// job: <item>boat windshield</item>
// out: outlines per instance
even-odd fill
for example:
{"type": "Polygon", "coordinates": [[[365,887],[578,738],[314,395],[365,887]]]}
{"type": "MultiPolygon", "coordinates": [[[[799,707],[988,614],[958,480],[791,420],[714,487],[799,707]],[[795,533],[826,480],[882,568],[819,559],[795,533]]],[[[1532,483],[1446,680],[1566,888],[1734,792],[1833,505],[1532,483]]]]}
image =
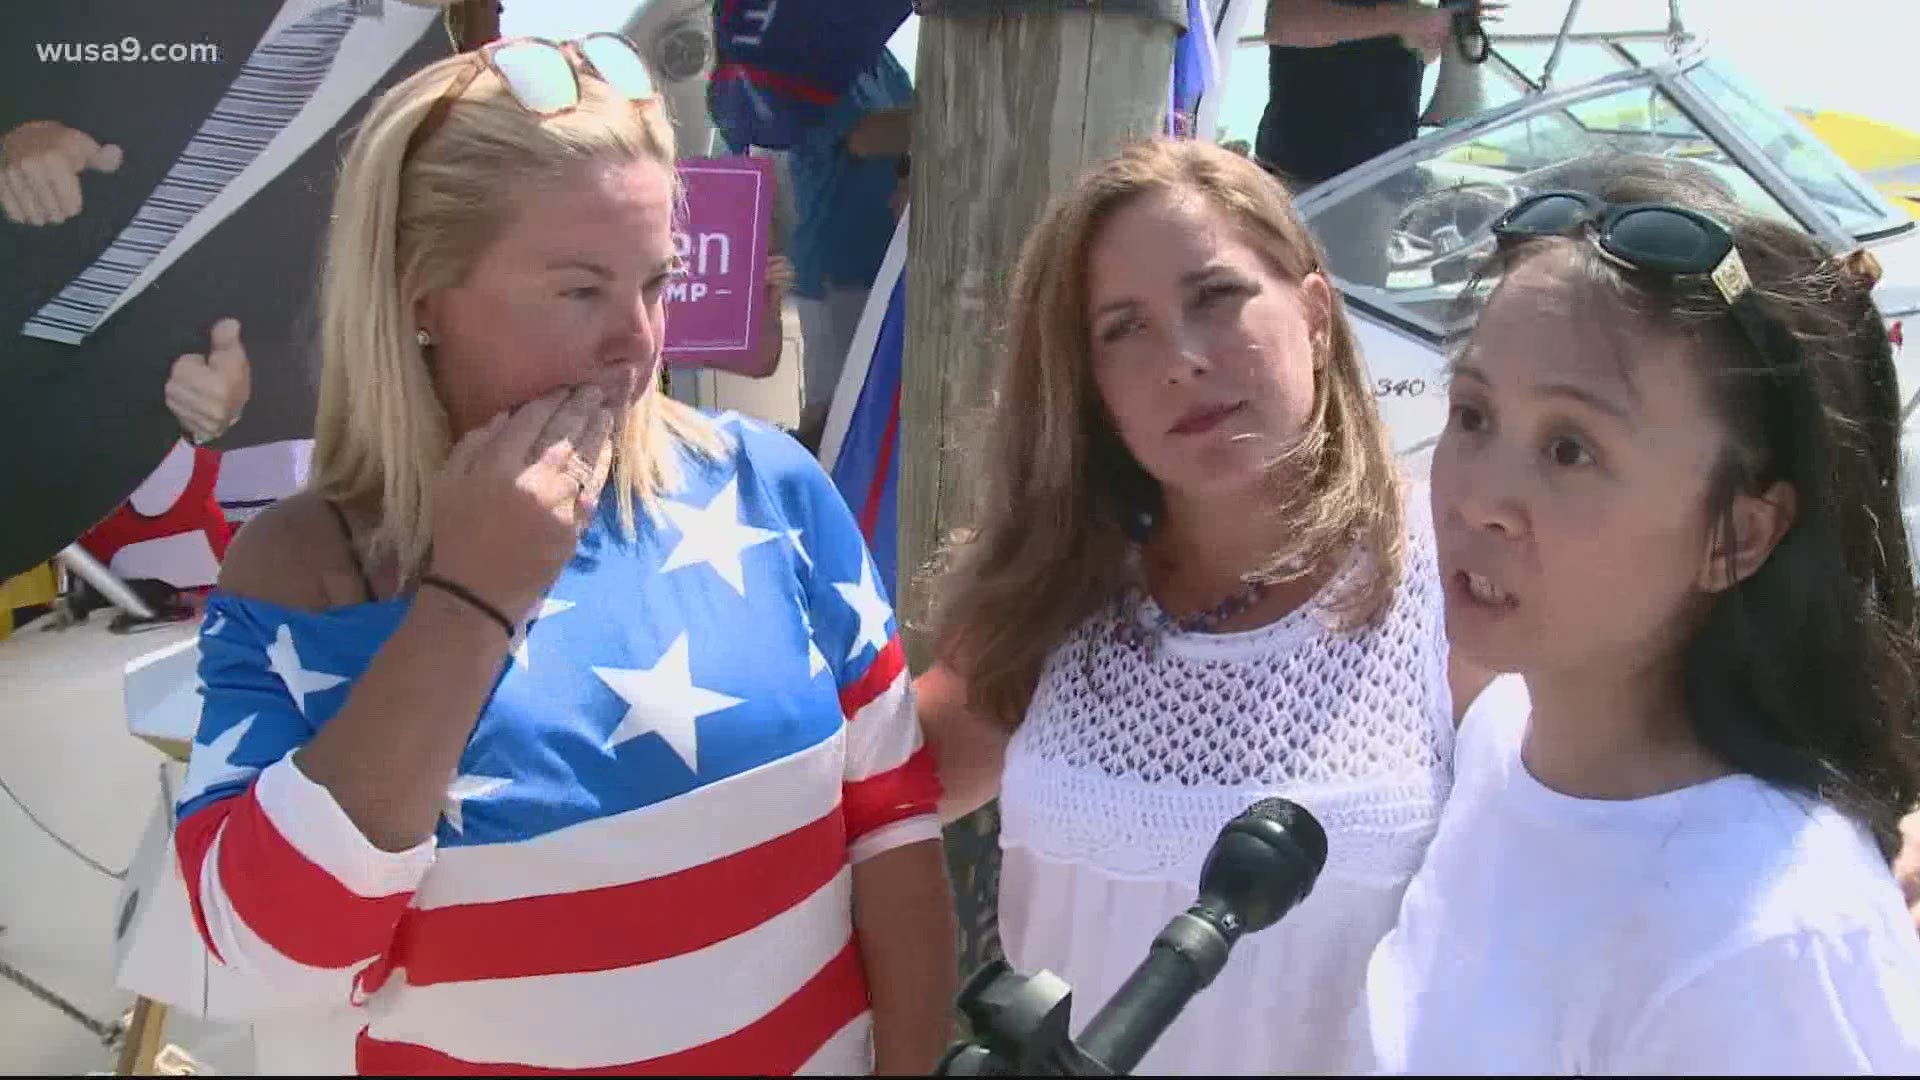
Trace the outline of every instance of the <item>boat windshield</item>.
{"type": "Polygon", "coordinates": [[[1403,168],[1309,210],[1309,220],[1327,251],[1329,267],[1350,295],[1395,316],[1436,340],[1450,336],[1468,314],[1457,301],[1492,242],[1490,227],[1497,216],[1529,192],[1558,188],[1590,189],[1592,165],[1611,152],[1658,156],[1698,164],[1749,210],[1790,222],[1795,219],[1728,150],[1703,131],[1655,80],[1640,79],[1545,110],[1528,110],[1484,129],[1470,139],[1414,159],[1403,168]]]}
{"type": "Polygon", "coordinates": [[[1906,224],[1908,217],[1898,212],[1837,155],[1790,114],[1772,104],[1757,88],[1732,68],[1710,58],[1684,72],[1682,78],[1761,148],[1762,152],[1823,210],[1840,230],[1863,240],[1906,224]]]}

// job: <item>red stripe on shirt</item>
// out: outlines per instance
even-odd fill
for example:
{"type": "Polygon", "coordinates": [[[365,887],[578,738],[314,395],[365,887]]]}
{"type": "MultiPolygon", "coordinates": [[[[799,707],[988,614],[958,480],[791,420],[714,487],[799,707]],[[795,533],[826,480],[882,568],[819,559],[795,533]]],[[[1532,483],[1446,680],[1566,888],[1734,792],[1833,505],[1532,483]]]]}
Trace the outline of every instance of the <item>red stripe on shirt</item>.
{"type": "Polygon", "coordinates": [[[177,823],[174,834],[175,849],[179,867],[187,889],[194,923],[203,941],[218,962],[225,962],[209,931],[201,893],[205,861],[220,830],[235,805],[235,798],[225,798],[204,807],[177,823]]]}
{"type": "Polygon", "coordinates": [[[935,760],[928,746],[924,744],[901,765],[863,780],[845,782],[842,788],[849,842],[898,821],[935,813],[942,791],[938,778],[935,760]]]}
{"type": "MultiPolygon", "coordinates": [[[[763,1017],[724,1037],[683,1051],[640,1061],[574,1069],[541,1068],[525,1064],[463,1061],[424,1045],[379,1040],[362,1031],[357,1042],[357,1071],[367,1075],[791,1075],[832,1037],[868,1009],[868,990],[856,942],[852,940],[801,988],[763,1017]]],[[[632,1002],[632,1008],[646,1009],[646,1002],[632,1002]]]]}
{"type": "Polygon", "coordinates": [[[845,819],[838,805],[825,816],[781,836],[714,861],[643,881],[575,892],[406,911],[391,956],[392,967],[405,969],[408,985],[418,986],[475,980],[614,970],[689,953],[742,934],[785,912],[832,881],[847,863],[845,819]]]}
{"type": "MultiPolygon", "coordinates": [[[[261,940],[295,963],[322,969],[347,968],[385,951],[413,894],[411,889],[377,897],[364,897],[351,890],[300,851],[279,831],[258,800],[256,787],[249,787],[244,793],[222,802],[233,805],[220,829],[219,880],[236,915],[261,940]]],[[[214,809],[208,807],[193,816],[198,817],[214,809]]]]}
{"type": "Polygon", "coordinates": [[[864,673],[851,684],[841,689],[840,699],[844,716],[850,721],[865,707],[888,691],[905,668],[904,652],[897,634],[890,638],[888,644],[877,654],[864,673]]]}

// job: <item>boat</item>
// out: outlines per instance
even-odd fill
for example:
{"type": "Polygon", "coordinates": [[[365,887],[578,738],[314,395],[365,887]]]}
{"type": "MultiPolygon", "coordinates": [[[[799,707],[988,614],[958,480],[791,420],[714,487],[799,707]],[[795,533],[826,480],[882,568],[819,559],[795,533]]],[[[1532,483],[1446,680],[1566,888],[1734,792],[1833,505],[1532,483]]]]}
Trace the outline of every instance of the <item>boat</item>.
{"type": "MultiPolygon", "coordinates": [[[[1494,216],[1583,150],[1609,145],[1670,154],[1711,167],[1756,209],[1793,221],[1838,250],[1866,245],[1886,267],[1878,295],[1893,335],[1920,314],[1920,219],[1896,202],[1905,173],[1873,179],[1852,126],[1822,114],[1799,115],[1776,104],[1674,19],[1665,26],[1582,28],[1571,0],[1568,19],[1550,32],[1490,28],[1490,56],[1473,74],[1472,108],[1438,112],[1421,137],[1309,190],[1298,204],[1329,250],[1331,269],[1354,320],[1397,450],[1417,468],[1446,416],[1443,367],[1446,344],[1459,330],[1453,308],[1494,216]],[[1392,206],[1390,267],[1384,281],[1362,282],[1343,253],[1361,242],[1342,210],[1384,193],[1392,206]]],[[[10,854],[0,910],[0,1070],[54,1074],[100,1072],[114,1067],[207,1073],[251,1071],[249,1027],[223,1013],[216,973],[204,956],[176,951],[184,914],[170,844],[171,806],[196,721],[194,624],[141,622],[105,608],[77,621],[57,607],[0,639],[0,675],[9,723],[0,726],[0,774],[15,805],[0,810],[0,847],[10,854]]],[[[706,0],[641,0],[625,22],[629,33],[661,58],[683,145],[704,153],[712,127],[696,114],[714,49],[701,36],[706,0]]],[[[1221,123],[1222,99],[1249,79],[1265,85],[1265,48],[1246,34],[1263,5],[1251,0],[1218,0],[1208,9],[1221,72],[1200,104],[1197,137],[1235,141],[1221,123]]],[[[835,402],[822,457],[831,468],[852,427],[904,256],[905,222],[872,298],[835,402]]],[[[707,376],[674,380],[674,395],[713,408],[738,392],[746,411],[783,411],[791,403],[707,376]]],[[[1909,417],[1920,402],[1920,374],[1908,349],[1899,370],[1909,417]]]]}
{"type": "MultiPolygon", "coordinates": [[[[1561,29],[1553,34],[1489,32],[1490,54],[1478,75],[1480,108],[1428,128],[1420,137],[1305,192],[1297,205],[1326,248],[1400,454],[1422,461],[1446,419],[1444,367],[1447,347],[1462,331],[1460,300],[1475,260],[1492,245],[1490,227],[1500,213],[1533,190],[1580,185],[1565,165],[1585,153],[1612,151],[1656,154],[1701,164],[1729,187],[1746,209],[1797,225],[1838,253],[1865,247],[1884,268],[1875,296],[1896,343],[1920,312],[1920,221],[1842,157],[1793,112],[1781,106],[1676,18],[1664,27],[1582,29],[1575,0],[1561,29]],[[1346,271],[1370,242],[1368,214],[1389,218],[1388,266],[1383,280],[1365,281],[1346,271]],[[1352,212],[1369,203],[1387,208],[1352,212]]],[[[1899,346],[1896,356],[1908,420],[1920,403],[1920,356],[1899,346]]],[[[1892,145],[1894,160],[1904,153],[1888,127],[1878,131],[1875,146],[1892,145]]],[[[1908,490],[1920,479],[1909,457],[1908,490]]],[[[1239,59],[1258,46],[1241,40],[1239,59]]]]}

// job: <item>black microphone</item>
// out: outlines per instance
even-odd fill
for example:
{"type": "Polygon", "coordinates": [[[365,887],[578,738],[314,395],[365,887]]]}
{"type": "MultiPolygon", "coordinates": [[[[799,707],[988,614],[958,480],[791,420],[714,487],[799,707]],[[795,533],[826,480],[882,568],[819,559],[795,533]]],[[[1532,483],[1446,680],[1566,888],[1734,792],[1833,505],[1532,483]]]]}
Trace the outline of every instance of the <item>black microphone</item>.
{"type": "Polygon", "coordinates": [[[1203,865],[1199,898],[1187,912],[1175,917],[1153,942],[1147,957],[1085,1028],[1078,1041],[1079,1051],[1111,1075],[1128,1074],[1197,993],[1212,983],[1241,935],[1270,927],[1308,895],[1325,863],[1328,845],[1323,828],[1304,808],[1284,798],[1268,798],[1255,804],[1224,827],[1203,865]]]}

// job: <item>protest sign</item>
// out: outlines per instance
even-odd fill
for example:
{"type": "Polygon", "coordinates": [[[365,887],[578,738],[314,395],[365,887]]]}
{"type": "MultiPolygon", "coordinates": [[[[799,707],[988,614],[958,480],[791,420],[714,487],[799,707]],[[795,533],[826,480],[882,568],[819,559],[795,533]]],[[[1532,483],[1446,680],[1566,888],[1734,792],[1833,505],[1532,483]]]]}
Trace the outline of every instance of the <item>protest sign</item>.
{"type": "Polygon", "coordinates": [[[668,364],[677,368],[704,367],[732,371],[752,366],[762,330],[774,179],[772,162],[767,158],[743,156],[685,159],[678,165],[685,192],[685,215],[676,227],[674,241],[683,270],[668,287],[665,351],[668,364]]]}

